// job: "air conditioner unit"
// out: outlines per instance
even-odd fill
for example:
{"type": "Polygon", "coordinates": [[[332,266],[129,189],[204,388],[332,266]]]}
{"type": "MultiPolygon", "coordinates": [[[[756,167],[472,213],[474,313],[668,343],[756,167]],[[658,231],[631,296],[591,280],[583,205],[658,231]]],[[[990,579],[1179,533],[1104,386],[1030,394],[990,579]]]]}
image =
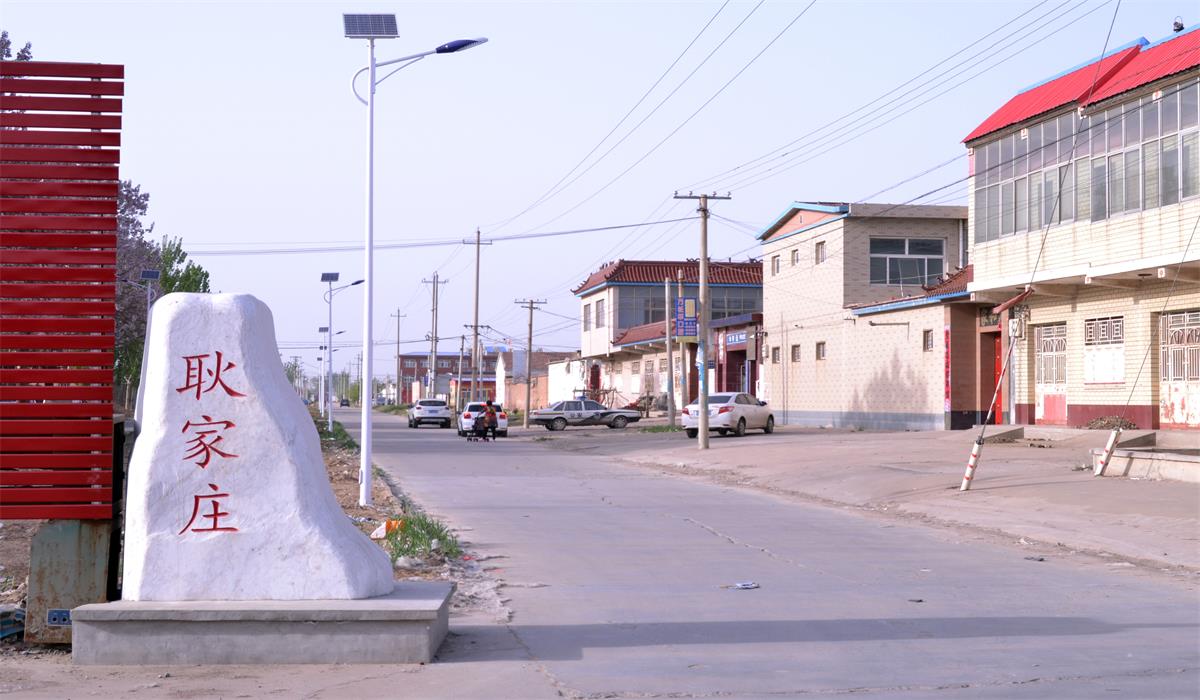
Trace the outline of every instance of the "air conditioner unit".
{"type": "Polygon", "coordinates": [[[1019,318],[1012,318],[1008,320],[1009,328],[1009,337],[1015,339],[1025,339],[1026,323],[1025,319],[1019,318]]]}
{"type": "Polygon", "coordinates": [[[1019,135],[1021,140],[1028,140],[1029,132],[1028,128],[1021,128],[1019,135]]]}

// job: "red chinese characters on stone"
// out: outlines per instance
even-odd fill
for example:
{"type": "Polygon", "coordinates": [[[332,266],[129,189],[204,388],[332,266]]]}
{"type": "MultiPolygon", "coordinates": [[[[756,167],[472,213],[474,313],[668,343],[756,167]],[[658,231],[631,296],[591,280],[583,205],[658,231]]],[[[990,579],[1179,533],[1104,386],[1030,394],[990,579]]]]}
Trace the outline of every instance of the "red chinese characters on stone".
{"type": "Polygon", "coordinates": [[[188,452],[184,459],[196,459],[194,463],[202,469],[207,467],[214,455],[227,459],[239,457],[238,455],[224,451],[216,446],[225,439],[217,433],[237,426],[232,421],[224,420],[214,421],[209,415],[201,415],[205,422],[198,422],[186,421],[181,432],[186,433],[191,429],[194,436],[187,443],[188,452]]]}
{"type": "Polygon", "coordinates": [[[182,358],[186,363],[186,374],[185,385],[176,389],[178,393],[194,391],[195,397],[198,401],[202,394],[211,392],[218,387],[224,390],[226,394],[232,397],[242,397],[246,395],[233,389],[225,383],[222,373],[238,366],[231,361],[225,361],[221,350],[214,353],[186,356],[182,358]],[[215,354],[215,358],[210,362],[205,361],[215,354]]]}
{"type": "Polygon", "coordinates": [[[199,494],[194,496],[194,504],[192,513],[188,522],[178,534],[182,534],[190,530],[194,532],[236,532],[239,528],[221,525],[221,519],[230,515],[228,511],[223,511],[220,499],[229,497],[229,493],[222,493],[216,484],[210,483],[208,485],[214,493],[208,494],[199,494]],[[202,507],[207,504],[212,509],[206,513],[201,512],[202,507]],[[196,523],[198,515],[202,520],[207,519],[209,523],[196,523]]]}

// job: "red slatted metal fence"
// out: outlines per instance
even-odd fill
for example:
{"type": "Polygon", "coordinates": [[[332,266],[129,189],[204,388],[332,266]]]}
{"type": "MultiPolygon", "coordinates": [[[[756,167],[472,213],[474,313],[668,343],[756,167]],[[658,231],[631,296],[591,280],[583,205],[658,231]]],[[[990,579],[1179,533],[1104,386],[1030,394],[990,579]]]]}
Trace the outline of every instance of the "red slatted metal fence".
{"type": "Polygon", "coordinates": [[[118,65],[0,61],[0,519],[76,518],[105,519],[113,516],[113,383],[118,171],[124,68],[118,65]]]}

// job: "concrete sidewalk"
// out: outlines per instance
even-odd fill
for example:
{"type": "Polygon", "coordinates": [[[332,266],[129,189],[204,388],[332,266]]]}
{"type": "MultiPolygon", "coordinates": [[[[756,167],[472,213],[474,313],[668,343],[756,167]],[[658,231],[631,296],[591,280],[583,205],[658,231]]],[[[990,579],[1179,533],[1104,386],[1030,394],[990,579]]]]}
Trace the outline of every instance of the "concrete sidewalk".
{"type": "Polygon", "coordinates": [[[771,435],[751,434],[743,438],[713,436],[710,450],[702,452],[680,433],[647,434],[628,431],[570,431],[540,436],[551,447],[610,456],[645,466],[715,479],[730,485],[755,488],[843,507],[853,507],[991,535],[1029,546],[1032,552],[1077,552],[1113,558],[1112,566],[1134,566],[1168,571],[1194,581],[1200,572],[1200,484],[1091,476],[1089,449],[1103,445],[1108,433],[1102,431],[1055,440],[1022,440],[1009,444],[986,444],[971,492],[957,491],[976,432],[877,432],[784,428],[771,435]]]}

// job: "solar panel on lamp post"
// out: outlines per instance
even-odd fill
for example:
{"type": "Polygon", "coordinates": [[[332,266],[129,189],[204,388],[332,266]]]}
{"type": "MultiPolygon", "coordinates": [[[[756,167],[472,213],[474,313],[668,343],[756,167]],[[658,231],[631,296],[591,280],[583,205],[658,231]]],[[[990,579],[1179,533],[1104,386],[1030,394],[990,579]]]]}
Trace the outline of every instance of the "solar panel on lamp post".
{"type": "Polygon", "coordinates": [[[373,234],[374,107],[376,87],[396,72],[430,55],[456,53],[486,43],[486,38],[462,39],[449,42],[427,51],[377,63],[374,50],[376,40],[396,38],[398,34],[395,14],[343,14],[344,32],[347,38],[366,39],[368,43],[368,65],[356,73],[352,80],[352,90],[358,100],[367,106],[367,148],[364,276],[367,288],[364,298],[363,341],[362,359],[363,365],[363,386],[359,388],[363,399],[361,403],[359,495],[359,504],[365,506],[372,505],[372,426],[371,422],[372,392],[362,390],[371,387],[373,352],[373,234]],[[368,98],[359,96],[354,84],[365,71],[368,75],[368,98]],[[377,68],[396,64],[402,64],[382,78],[376,79],[377,68]]]}

